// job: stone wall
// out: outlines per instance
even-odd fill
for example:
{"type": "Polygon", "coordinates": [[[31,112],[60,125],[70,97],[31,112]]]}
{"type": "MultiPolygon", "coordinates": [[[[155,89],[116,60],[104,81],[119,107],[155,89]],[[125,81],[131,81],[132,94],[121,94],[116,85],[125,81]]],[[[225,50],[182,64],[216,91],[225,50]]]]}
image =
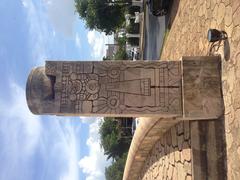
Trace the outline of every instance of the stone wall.
{"type": "Polygon", "coordinates": [[[176,124],[163,134],[161,138],[157,141],[148,155],[138,177],[138,180],[165,180],[169,179],[178,180],[201,180],[205,179],[218,180],[223,180],[227,179],[226,168],[226,152],[225,147],[224,124],[224,118],[217,119],[219,120],[201,121],[183,121],[176,124]]]}
{"type": "Polygon", "coordinates": [[[185,121],[179,123],[166,132],[162,138],[155,144],[146,161],[139,177],[139,180],[158,179],[164,180],[167,179],[192,180],[191,153],[191,143],[190,134],[189,121],[185,121]]]}
{"type": "Polygon", "coordinates": [[[153,119],[149,118],[145,119],[141,119],[140,124],[134,136],[128,156],[125,168],[123,180],[165,180],[169,179],[178,180],[202,180],[206,179],[217,180],[223,180],[227,179],[226,168],[226,159],[224,123],[224,119],[223,117],[216,120],[188,121],[172,121],[160,119],[153,119]]]}

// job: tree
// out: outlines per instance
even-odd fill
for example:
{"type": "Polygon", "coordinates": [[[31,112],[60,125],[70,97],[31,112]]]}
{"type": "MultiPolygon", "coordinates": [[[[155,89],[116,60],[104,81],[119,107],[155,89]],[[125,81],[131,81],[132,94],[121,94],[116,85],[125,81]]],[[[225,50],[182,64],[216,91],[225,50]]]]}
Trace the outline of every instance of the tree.
{"type": "Polygon", "coordinates": [[[105,174],[106,180],[122,180],[123,176],[124,169],[127,157],[127,153],[124,153],[122,157],[118,159],[114,162],[109,167],[105,168],[105,174]]]}
{"type": "Polygon", "coordinates": [[[102,124],[100,126],[100,131],[99,129],[101,145],[104,151],[104,154],[108,156],[107,158],[110,159],[111,157],[114,161],[115,160],[121,157],[124,153],[128,151],[130,144],[131,141],[130,140],[123,137],[122,138],[122,134],[125,134],[121,132],[123,130],[118,126],[118,122],[113,118],[104,118],[104,120],[102,124]]]}
{"type": "Polygon", "coordinates": [[[116,53],[114,57],[114,60],[127,60],[128,58],[128,56],[125,49],[121,49],[121,47],[116,53]]]}
{"type": "Polygon", "coordinates": [[[104,150],[104,154],[108,155],[108,159],[112,157],[112,163],[109,167],[105,168],[105,174],[106,180],[121,180],[123,177],[123,175],[125,164],[127,157],[129,147],[131,142],[131,138],[128,138],[131,133],[128,128],[129,124],[132,120],[132,118],[118,118],[106,117],[100,126],[100,131],[99,129],[101,145],[102,146],[104,150]]]}
{"type": "Polygon", "coordinates": [[[86,25],[90,30],[96,29],[94,30],[105,32],[107,35],[113,33],[117,28],[121,27],[122,24],[124,20],[124,10],[126,5],[122,1],[118,1],[100,0],[75,0],[75,4],[76,10],[81,18],[86,21],[86,25]]]}
{"type": "Polygon", "coordinates": [[[128,54],[126,52],[126,36],[122,36],[124,37],[119,37],[115,40],[118,42],[118,46],[119,48],[114,57],[115,60],[127,60],[128,58],[128,54]]]}

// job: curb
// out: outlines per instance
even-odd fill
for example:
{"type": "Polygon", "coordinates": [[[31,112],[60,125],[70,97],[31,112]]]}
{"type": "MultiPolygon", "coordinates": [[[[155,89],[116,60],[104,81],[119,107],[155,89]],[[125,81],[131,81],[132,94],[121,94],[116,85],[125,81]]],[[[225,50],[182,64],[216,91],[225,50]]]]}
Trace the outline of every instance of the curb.
{"type": "Polygon", "coordinates": [[[146,4],[144,0],[143,1],[143,16],[140,26],[140,40],[139,44],[140,50],[140,60],[143,60],[143,53],[145,41],[145,26],[146,10],[146,4]]]}

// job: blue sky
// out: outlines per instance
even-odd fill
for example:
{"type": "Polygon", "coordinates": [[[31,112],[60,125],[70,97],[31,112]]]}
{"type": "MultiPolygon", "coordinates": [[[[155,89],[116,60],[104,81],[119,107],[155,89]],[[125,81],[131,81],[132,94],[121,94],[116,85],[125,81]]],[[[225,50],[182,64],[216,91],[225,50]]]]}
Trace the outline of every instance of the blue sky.
{"type": "Polygon", "coordinates": [[[43,66],[45,60],[94,60],[101,59],[105,52],[105,43],[112,42],[112,37],[107,37],[102,34],[95,31],[88,31],[85,27],[83,23],[74,12],[74,0],[2,0],[0,4],[0,59],[1,63],[0,68],[1,77],[0,88],[0,180],[47,180],[45,179],[54,180],[100,180],[104,179],[104,169],[109,163],[100,148],[98,130],[101,118],[68,117],[42,116],[36,116],[31,114],[27,107],[25,97],[25,88],[27,77],[31,69],[36,66],[43,66]]]}

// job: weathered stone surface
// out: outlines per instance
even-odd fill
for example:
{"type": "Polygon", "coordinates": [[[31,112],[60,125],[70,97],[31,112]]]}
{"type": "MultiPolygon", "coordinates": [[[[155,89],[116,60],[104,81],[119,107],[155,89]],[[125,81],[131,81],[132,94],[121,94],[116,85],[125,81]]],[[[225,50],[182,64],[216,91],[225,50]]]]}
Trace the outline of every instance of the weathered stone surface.
{"type": "Polygon", "coordinates": [[[240,9],[239,6],[236,10],[235,12],[234,10],[233,19],[234,26],[236,26],[240,24],[240,18],[239,20],[240,13],[240,9]]]}
{"type": "MultiPolygon", "coordinates": [[[[238,26],[234,28],[232,34],[232,40],[238,43],[239,43],[240,37],[240,32],[239,34],[240,30],[240,26],[238,26]]],[[[237,52],[238,52],[238,51],[237,50],[237,52]]],[[[237,62],[238,62],[238,61],[237,60],[237,62]]]]}
{"type": "Polygon", "coordinates": [[[185,179],[186,173],[185,173],[183,164],[179,163],[177,164],[178,178],[176,178],[180,180],[181,179],[185,179]]]}
{"type": "Polygon", "coordinates": [[[190,138],[190,125],[189,121],[185,121],[183,122],[184,126],[184,138],[185,140],[189,140],[190,138]]]}
{"type": "Polygon", "coordinates": [[[204,116],[208,117],[212,117],[213,120],[223,115],[223,101],[221,91],[221,82],[220,84],[221,78],[220,72],[221,66],[220,59],[217,57],[206,58],[205,61],[196,61],[197,57],[194,57],[195,60],[191,60],[191,57],[183,57],[183,86],[184,86],[183,90],[184,102],[184,112],[186,117],[195,117],[195,119],[200,119],[204,118],[204,116]]]}
{"type": "Polygon", "coordinates": [[[186,147],[188,148],[183,148],[182,153],[182,157],[184,161],[189,161],[187,162],[191,161],[191,151],[190,147],[186,147]]]}
{"type": "Polygon", "coordinates": [[[191,174],[192,172],[191,166],[191,162],[184,161],[184,165],[183,163],[185,173],[187,174],[191,174]]]}
{"type": "Polygon", "coordinates": [[[183,146],[184,137],[182,133],[181,135],[176,136],[179,138],[177,138],[178,144],[178,150],[181,151],[183,146]]]}
{"type": "MultiPolygon", "coordinates": [[[[220,82],[220,72],[219,63],[217,57],[212,57],[183,57],[183,64],[179,61],[163,61],[159,62],[141,61],[134,62],[130,61],[108,61],[90,62],[47,61],[45,67],[34,69],[30,74],[27,85],[27,101],[30,109],[34,114],[97,116],[104,116],[137,117],[141,116],[150,117],[158,117],[159,115],[164,118],[173,117],[192,119],[211,119],[221,116],[223,111],[220,82]],[[184,91],[182,95],[182,88],[184,91]]],[[[158,129],[153,130],[149,133],[157,133],[158,129]]],[[[180,132],[179,133],[183,133],[183,127],[180,132]]]]}
{"type": "Polygon", "coordinates": [[[177,147],[177,135],[176,128],[174,127],[172,128],[171,129],[171,133],[172,141],[172,145],[173,147],[177,147]]]}
{"type": "Polygon", "coordinates": [[[224,19],[225,15],[225,7],[224,3],[220,3],[218,8],[217,17],[216,17],[218,25],[219,24],[221,24],[224,19]]]}
{"type": "Polygon", "coordinates": [[[177,134],[180,135],[184,133],[184,131],[183,122],[179,123],[178,123],[176,127],[177,129],[177,134]]]}
{"type": "Polygon", "coordinates": [[[153,147],[151,153],[149,154],[141,171],[141,176],[140,174],[138,178],[139,180],[148,179],[160,179],[164,180],[171,179],[181,180],[188,176],[189,179],[192,179],[191,162],[192,157],[191,156],[191,147],[184,141],[183,134],[184,127],[182,121],[175,126],[172,126],[161,138],[153,147]],[[177,140],[178,138],[178,143],[181,147],[179,148],[176,141],[174,145],[172,140],[172,144],[167,143],[169,138],[173,138],[171,137],[176,137],[177,140]],[[158,156],[156,155],[161,154],[158,159],[155,163],[149,163],[147,162],[152,161],[152,158],[158,156]],[[169,151],[164,151],[163,155],[159,149],[160,144],[165,150],[168,146],[169,147],[169,151]],[[176,131],[177,127],[181,127],[182,129],[180,134],[176,131]],[[184,148],[185,149],[179,151],[183,146],[184,148]],[[181,138],[177,137],[181,136],[181,138]]]}
{"type": "MultiPolygon", "coordinates": [[[[233,31],[234,27],[233,23],[232,22],[229,26],[225,25],[225,31],[228,35],[229,38],[233,37],[232,36],[233,31]]],[[[230,21],[230,20],[229,19],[229,21],[230,21]]]]}
{"type": "Polygon", "coordinates": [[[232,6],[227,6],[226,9],[225,22],[226,26],[230,26],[232,23],[232,14],[233,16],[232,10],[232,6]]]}
{"type": "Polygon", "coordinates": [[[137,116],[141,115],[152,116],[159,114],[181,116],[182,114],[181,79],[181,66],[180,62],[148,62],[142,61],[134,62],[128,61],[110,62],[78,62],[56,61],[47,61],[45,67],[34,69],[30,74],[27,87],[27,96],[28,104],[33,113],[38,114],[76,115],[119,116],[137,116]]]}

